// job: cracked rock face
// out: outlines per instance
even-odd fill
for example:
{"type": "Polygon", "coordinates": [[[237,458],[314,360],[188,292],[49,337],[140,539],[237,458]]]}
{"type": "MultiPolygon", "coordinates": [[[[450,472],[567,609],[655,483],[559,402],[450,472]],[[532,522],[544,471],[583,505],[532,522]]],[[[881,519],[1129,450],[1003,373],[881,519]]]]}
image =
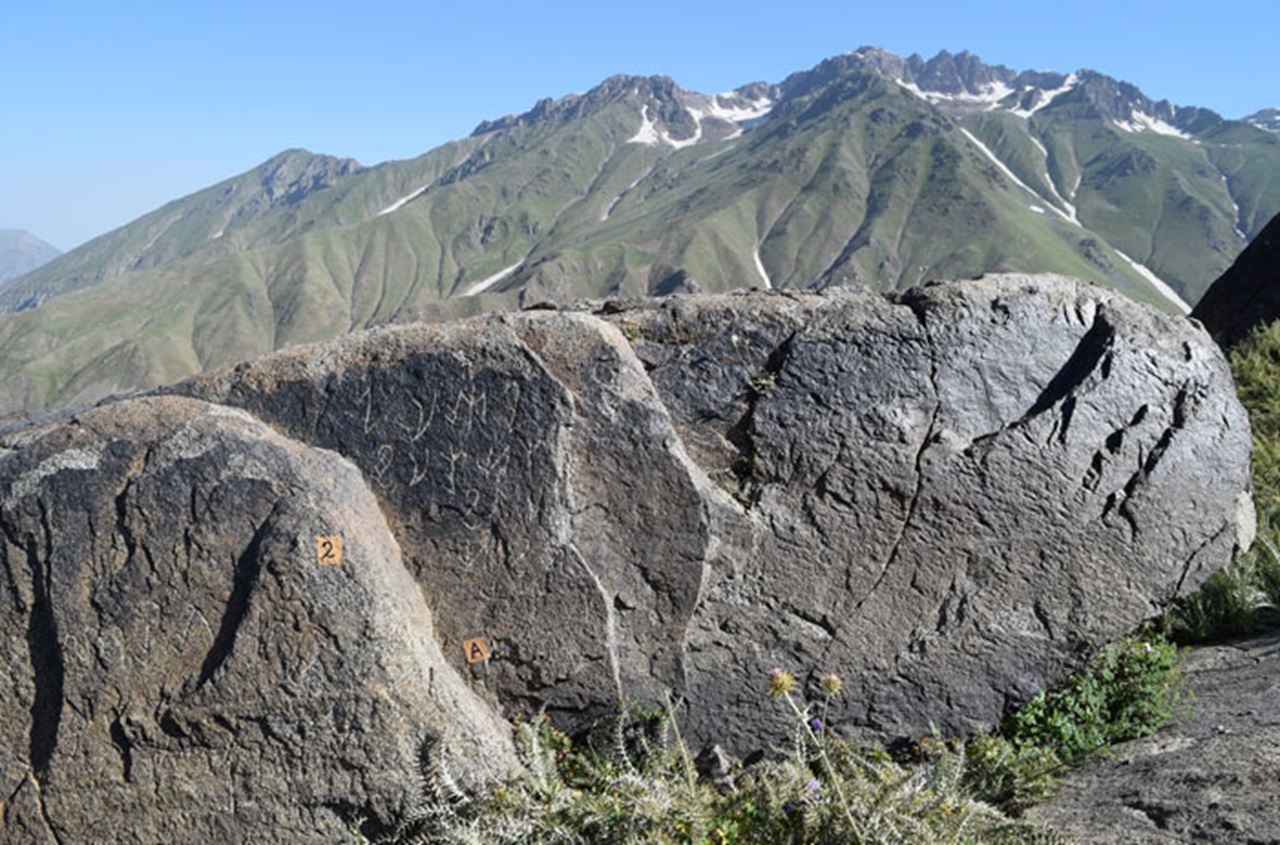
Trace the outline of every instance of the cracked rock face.
{"type": "Polygon", "coordinates": [[[447,735],[456,769],[480,776],[514,763],[508,730],[445,663],[432,636],[431,614],[400,560],[398,547],[357,469],[336,455],[287,440],[240,411],[176,397],[132,400],[86,412],[71,424],[23,434],[21,448],[0,458],[0,622],[4,713],[0,757],[5,842],[235,842],[268,834],[288,842],[333,843],[356,813],[386,824],[421,799],[417,759],[428,732],[447,735]],[[319,537],[342,537],[341,562],[321,566],[319,537]]]}
{"type": "Polygon", "coordinates": [[[434,612],[446,658],[506,712],[543,706],[569,727],[581,727],[622,699],[656,701],[667,689],[686,698],[691,736],[744,750],[780,735],[785,716],[759,694],[769,670],[778,665],[811,677],[838,670],[849,689],[834,715],[848,727],[882,737],[980,728],[1066,674],[1093,650],[1196,586],[1248,539],[1250,432],[1221,355],[1194,323],[1155,313],[1109,292],[1057,277],[1008,276],[925,288],[894,298],[871,294],[693,296],[610,306],[606,315],[534,312],[446,326],[400,327],[284,354],[187,383],[180,391],[245,409],[302,441],[338,451],[363,469],[434,612]],[[458,643],[478,635],[492,639],[497,655],[481,668],[467,666],[458,643]]]}
{"type": "MultiPolygon", "coordinates": [[[[847,689],[830,712],[830,723],[877,739],[979,729],[1070,672],[1094,649],[1193,588],[1248,540],[1250,431],[1218,349],[1192,321],[1159,315],[1102,290],[1053,277],[998,277],[887,296],[845,290],[816,294],[749,294],[613,303],[600,314],[537,311],[444,325],[393,327],[281,353],[170,388],[186,396],[125,400],[0,443],[9,682],[1,772],[11,783],[5,814],[32,831],[68,823],[72,796],[96,795],[91,817],[108,819],[146,794],[166,842],[201,820],[209,841],[236,839],[228,812],[257,813],[297,841],[346,812],[385,818],[410,800],[421,734],[451,728],[444,741],[464,772],[497,771],[511,759],[497,719],[544,708],[566,729],[584,728],[622,701],[656,703],[682,696],[685,738],[742,753],[784,740],[788,715],[762,693],[769,670],[785,666],[811,691],[822,672],[839,671],[847,689]],[[341,567],[316,567],[317,536],[342,535],[347,559],[341,567]],[[183,795],[187,816],[157,809],[183,795]]],[[[93,841],[96,829],[62,828],[66,841],[93,841]]]]}
{"type": "Polygon", "coordinates": [[[1086,654],[1155,613],[1172,596],[1190,591],[1251,539],[1251,503],[1247,496],[1250,432],[1223,361],[1205,335],[1190,322],[1157,314],[1112,294],[1061,279],[1013,276],[917,289],[892,301],[872,294],[773,300],[755,308],[732,296],[691,308],[652,307],[624,317],[646,341],[637,345],[681,430],[712,472],[734,469],[726,442],[751,458],[739,477],[753,530],[753,548],[712,574],[686,639],[690,715],[701,733],[737,729],[736,744],[747,743],[765,713],[751,693],[775,664],[808,674],[811,688],[822,671],[841,671],[847,682],[839,717],[881,736],[920,735],[932,722],[960,734],[989,726],[1007,709],[1061,679],[1086,654]],[[719,414],[699,404],[705,395],[739,399],[719,414]],[[759,350],[739,361],[733,349],[759,350]],[[715,327],[695,343],[699,325],[715,327]]]}

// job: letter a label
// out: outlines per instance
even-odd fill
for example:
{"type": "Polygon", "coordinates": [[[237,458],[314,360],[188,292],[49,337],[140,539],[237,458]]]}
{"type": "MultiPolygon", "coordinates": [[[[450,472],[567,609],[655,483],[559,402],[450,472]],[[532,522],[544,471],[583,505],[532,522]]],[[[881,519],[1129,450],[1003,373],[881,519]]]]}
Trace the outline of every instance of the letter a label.
{"type": "Polygon", "coordinates": [[[467,640],[463,642],[463,647],[465,656],[468,663],[472,664],[486,660],[491,656],[491,650],[487,639],[482,637],[467,640]]]}

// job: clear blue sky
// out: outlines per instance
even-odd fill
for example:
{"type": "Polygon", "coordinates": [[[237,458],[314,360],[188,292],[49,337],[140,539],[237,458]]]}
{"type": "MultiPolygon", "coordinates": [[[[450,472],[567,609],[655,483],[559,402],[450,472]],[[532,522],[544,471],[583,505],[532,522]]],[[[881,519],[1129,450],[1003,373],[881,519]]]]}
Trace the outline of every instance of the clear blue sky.
{"type": "Polygon", "coordinates": [[[1237,117],[1280,104],[1279,5],[1275,0],[1220,2],[957,2],[864,2],[649,0],[634,3],[504,2],[269,0],[68,1],[2,0],[0,24],[0,228],[27,228],[65,251],[173,199],[246,170],[289,146],[356,158],[365,164],[416,156],[447,140],[468,134],[479,121],[525,110],[540,98],[586,90],[613,73],[667,74],[685,88],[714,94],[756,80],[774,82],[838,53],[873,44],[902,55],[969,50],[991,64],[1066,72],[1089,67],[1136,84],[1149,96],[1237,117]]]}

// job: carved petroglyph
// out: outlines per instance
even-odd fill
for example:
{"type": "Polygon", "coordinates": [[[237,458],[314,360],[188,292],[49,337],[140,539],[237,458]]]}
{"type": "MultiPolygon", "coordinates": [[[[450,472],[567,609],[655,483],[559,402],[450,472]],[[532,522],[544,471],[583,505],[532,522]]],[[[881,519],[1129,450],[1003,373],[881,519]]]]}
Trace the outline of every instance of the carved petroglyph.
{"type": "Polygon", "coordinates": [[[375,371],[364,375],[369,379],[358,392],[358,426],[371,444],[367,461],[360,461],[371,484],[387,493],[414,491],[414,496],[435,513],[441,508],[451,509],[472,529],[504,510],[507,485],[503,482],[512,467],[513,445],[509,439],[491,436],[492,432],[510,431],[520,423],[521,385],[509,378],[495,379],[492,373],[481,369],[468,370],[460,385],[457,372],[442,380],[452,387],[433,387],[430,368],[426,368],[412,384],[403,383],[403,372],[375,371]]]}

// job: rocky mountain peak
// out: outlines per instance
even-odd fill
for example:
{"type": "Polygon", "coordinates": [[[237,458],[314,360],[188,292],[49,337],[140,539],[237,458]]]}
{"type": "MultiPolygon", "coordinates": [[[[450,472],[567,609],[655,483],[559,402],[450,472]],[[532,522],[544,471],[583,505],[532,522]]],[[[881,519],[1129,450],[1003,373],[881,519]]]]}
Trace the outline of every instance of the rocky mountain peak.
{"type": "Polygon", "coordinates": [[[903,81],[913,82],[923,90],[956,95],[961,94],[980,95],[989,91],[995,86],[1008,84],[1016,74],[1007,67],[987,65],[976,56],[965,50],[956,55],[944,50],[925,62],[917,53],[908,58],[905,64],[907,72],[903,81]]]}
{"type": "MultiPolygon", "coordinates": [[[[757,81],[724,94],[708,95],[683,89],[667,76],[614,75],[586,93],[539,101],[530,111],[479,124],[473,135],[552,121],[559,122],[586,117],[622,99],[636,106],[641,125],[632,141],[676,149],[702,141],[723,140],[757,124],[779,104],[806,97],[839,81],[874,76],[896,82],[953,117],[1001,108],[1027,118],[1053,105],[1086,104],[1092,115],[1128,132],[1149,132],[1185,137],[1221,122],[1221,117],[1206,109],[1177,107],[1166,101],[1153,101],[1134,85],[1088,69],[1069,74],[1041,70],[1017,71],[1005,66],[988,64],[967,50],[956,53],[944,50],[927,59],[916,53],[904,58],[878,47],[866,46],[822,61],[813,68],[793,74],[776,86],[757,81]]],[[[783,105],[784,113],[795,111],[783,105]]]]}
{"type": "Polygon", "coordinates": [[[661,104],[675,103],[684,92],[671,78],[663,75],[645,76],[618,74],[608,78],[585,93],[574,93],[558,98],[543,98],[526,112],[480,123],[472,132],[473,137],[499,131],[535,125],[548,122],[556,123],[588,117],[614,102],[639,99],[661,104]]]}
{"type": "Polygon", "coordinates": [[[1259,111],[1245,118],[1245,121],[1261,129],[1272,132],[1280,132],[1280,108],[1267,108],[1259,111]]]}
{"type": "Polygon", "coordinates": [[[309,194],[330,187],[339,179],[363,169],[359,162],[350,158],[342,159],[331,156],[314,154],[303,149],[289,149],[266,161],[256,171],[264,196],[269,206],[293,205],[309,194]]]}
{"type": "Polygon", "coordinates": [[[765,116],[777,97],[777,87],[763,82],[752,83],[723,94],[709,95],[683,89],[668,76],[614,75],[584,94],[572,94],[559,99],[545,99],[523,114],[481,123],[473,132],[473,136],[545,123],[558,123],[588,117],[615,103],[624,102],[635,108],[640,121],[640,128],[629,141],[677,149],[702,141],[724,139],[740,133],[749,123],[765,116]]]}
{"type": "Polygon", "coordinates": [[[1187,137],[1222,122],[1222,118],[1209,109],[1178,107],[1167,101],[1154,101],[1134,85],[1088,69],[1068,74],[1035,70],[1016,72],[1002,65],[989,65],[967,51],[954,54],[944,50],[926,61],[916,53],[904,60],[879,48],[863,48],[818,67],[826,72],[873,71],[896,81],[926,101],[953,115],[1002,109],[1028,118],[1053,105],[1085,104],[1095,118],[1105,120],[1121,130],[1187,137]]]}
{"type": "Polygon", "coordinates": [[[1110,122],[1119,129],[1131,132],[1150,132],[1184,138],[1222,122],[1222,117],[1209,109],[1180,107],[1166,100],[1154,101],[1133,84],[1117,80],[1094,70],[1083,70],[1074,75],[1077,81],[1071,96],[1063,99],[1063,103],[1078,102],[1088,103],[1099,117],[1110,122]]]}

